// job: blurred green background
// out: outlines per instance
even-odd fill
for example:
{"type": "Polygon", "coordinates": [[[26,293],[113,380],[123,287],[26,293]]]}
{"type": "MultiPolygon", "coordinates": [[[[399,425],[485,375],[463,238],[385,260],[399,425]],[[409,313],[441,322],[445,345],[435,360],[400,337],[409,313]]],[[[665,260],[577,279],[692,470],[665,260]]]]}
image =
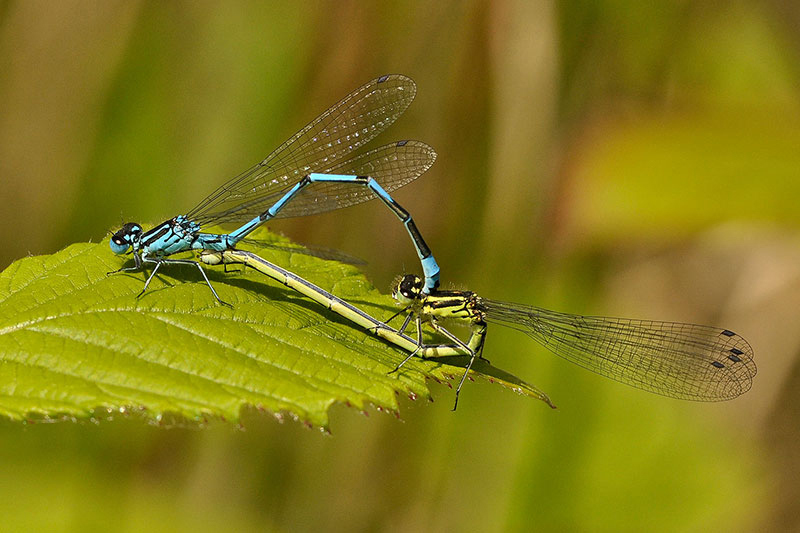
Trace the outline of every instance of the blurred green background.
{"type": "MultiPolygon", "coordinates": [[[[413,215],[442,266],[445,287],[469,288],[488,296],[566,311],[715,324],[734,330],[751,341],[760,370],[752,390],[735,401],[708,405],[669,400],[619,385],[561,361],[518,332],[494,328],[485,351],[493,363],[543,388],[559,407],[558,411],[484,383],[468,384],[456,413],[451,413],[452,390],[433,383],[435,404],[403,401],[401,421],[372,410],[367,417],[343,406],[333,409],[330,438],[266,414],[244,413],[243,431],[218,421],[203,429],[150,427],[133,420],[29,425],[0,422],[0,530],[99,531],[365,531],[701,531],[800,530],[800,364],[800,194],[800,4],[784,0],[758,2],[500,1],[489,2],[94,2],[5,2],[0,11],[0,268],[27,254],[51,253],[75,241],[98,240],[125,221],[156,222],[186,211],[227,178],[248,167],[350,90],[383,73],[404,72],[418,83],[417,101],[381,141],[414,137],[436,146],[440,158],[426,176],[396,194],[413,215]]],[[[419,266],[403,229],[382,206],[373,202],[344,211],[270,226],[300,241],[337,248],[369,260],[367,274],[384,289],[396,274],[419,266]]]]}

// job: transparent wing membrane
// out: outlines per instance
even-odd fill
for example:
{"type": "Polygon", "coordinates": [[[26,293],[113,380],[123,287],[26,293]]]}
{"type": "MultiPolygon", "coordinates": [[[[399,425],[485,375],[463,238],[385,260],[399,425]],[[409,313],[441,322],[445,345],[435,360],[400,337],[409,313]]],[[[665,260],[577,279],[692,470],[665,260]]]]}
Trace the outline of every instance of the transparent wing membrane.
{"type": "Polygon", "coordinates": [[[643,320],[575,315],[557,312],[535,307],[481,299],[486,312],[486,319],[522,331],[556,354],[580,366],[609,378],[647,391],[675,398],[700,401],[716,401],[732,399],[749,390],[757,370],[752,349],[745,339],[728,330],[700,325],[643,320]]]}
{"type": "Polygon", "coordinates": [[[341,161],[349,156],[386,129],[407,109],[416,94],[416,86],[411,79],[401,75],[391,75],[378,78],[357,89],[311,122],[285,142],[262,161],[223,185],[187,214],[188,218],[202,224],[246,221],[270,206],[268,201],[310,172],[328,173],[341,161]]]}
{"type": "MultiPolygon", "coordinates": [[[[383,146],[352,159],[318,171],[322,173],[367,176],[374,178],[389,193],[407,184],[419,177],[432,166],[436,158],[436,153],[430,146],[418,141],[403,141],[383,146]]],[[[355,186],[351,183],[331,182],[319,182],[304,189],[278,213],[277,218],[284,218],[311,215],[354,205],[376,198],[375,193],[367,187],[355,186]]]]}

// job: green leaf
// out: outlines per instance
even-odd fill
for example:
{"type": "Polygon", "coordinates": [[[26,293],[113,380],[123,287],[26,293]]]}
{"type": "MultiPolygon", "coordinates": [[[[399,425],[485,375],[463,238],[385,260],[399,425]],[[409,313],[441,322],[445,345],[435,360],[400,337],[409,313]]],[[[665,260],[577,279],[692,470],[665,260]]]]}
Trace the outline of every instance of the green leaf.
{"type": "MultiPolygon", "coordinates": [[[[398,373],[388,374],[407,354],[254,270],[223,271],[223,267],[205,267],[218,294],[233,307],[219,305],[193,265],[164,265],[144,296],[137,298],[146,275],[141,272],[106,274],[134,261],[114,256],[105,242],[75,244],[51,256],[29,257],[13,263],[0,276],[0,414],[13,419],[114,416],[120,413],[139,413],[150,421],[163,421],[165,416],[201,421],[212,416],[237,422],[245,405],[295,417],[308,424],[328,428],[328,408],[336,401],[364,410],[370,403],[379,409],[398,412],[398,395],[431,398],[426,379],[444,381],[459,377],[466,358],[444,361],[413,359],[398,373]]],[[[253,251],[340,296],[374,316],[385,320],[397,310],[391,298],[376,291],[355,267],[296,253],[299,248],[284,239],[269,237],[283,246],[280,250],[257,247],[253,251]]],[[[474,373],[531,397],[546,398],[537,389],[480,361],[474,373]]]]}

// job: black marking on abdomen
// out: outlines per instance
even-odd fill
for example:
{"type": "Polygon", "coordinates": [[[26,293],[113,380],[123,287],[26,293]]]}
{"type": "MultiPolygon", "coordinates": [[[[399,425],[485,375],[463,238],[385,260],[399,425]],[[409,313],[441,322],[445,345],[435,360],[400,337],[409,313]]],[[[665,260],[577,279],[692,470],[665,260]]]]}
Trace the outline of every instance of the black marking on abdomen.
{"type": "Polygon", "coordinates": [[[421,235],[413,220],[409,218],[406,223],[405,221],[406,226],[414,241],[418,248],[422,258],[426,258],[431,255],[431,251],[421,235]]]}

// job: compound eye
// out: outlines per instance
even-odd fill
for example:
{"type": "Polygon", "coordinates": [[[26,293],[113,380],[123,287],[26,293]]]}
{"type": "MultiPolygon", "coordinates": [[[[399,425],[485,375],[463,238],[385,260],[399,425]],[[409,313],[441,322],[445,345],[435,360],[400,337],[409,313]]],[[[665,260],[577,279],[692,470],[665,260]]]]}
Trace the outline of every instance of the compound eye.
{"type": "Polygon", "coordinates": [[[118,254],[123,254],[129,249],[130,245],[127,241],[122,238],[118,237],[119,232],[110,239],[109,244],[111,249],[113,253],[118,254]]]}
{"type": "Polygon", "coordinates": [[[123,225],[121,229],[114,233],[111,238],[109,244],[112,251],[116,254],[124,254],[136,240],[141,232],[141,226],[135,223],[130,223],[130,222],[123,225]]]}

